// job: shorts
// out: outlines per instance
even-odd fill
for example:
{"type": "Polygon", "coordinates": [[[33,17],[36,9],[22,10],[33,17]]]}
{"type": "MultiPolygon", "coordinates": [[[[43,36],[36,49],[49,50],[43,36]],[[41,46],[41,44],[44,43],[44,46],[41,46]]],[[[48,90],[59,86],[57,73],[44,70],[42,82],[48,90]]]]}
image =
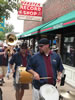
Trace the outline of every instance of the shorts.
{"type": "Polygon", "coordinates": [[[0,75],[1,75],[5,76],[7,72],[7,66],[0,66],[0,75]]]}
{"type": "Polygon", "coordinates": [[[21,83],[16,84],[15,78],[13,83],[16,90],[21,89],[29,89],[29,84],[19,84],[21,83]]]}
{"type": "Polygon", "coordinates": [[[1,66],[0,68],[0,76],[4,75],[3,74],[3,71],[1,66]]]}

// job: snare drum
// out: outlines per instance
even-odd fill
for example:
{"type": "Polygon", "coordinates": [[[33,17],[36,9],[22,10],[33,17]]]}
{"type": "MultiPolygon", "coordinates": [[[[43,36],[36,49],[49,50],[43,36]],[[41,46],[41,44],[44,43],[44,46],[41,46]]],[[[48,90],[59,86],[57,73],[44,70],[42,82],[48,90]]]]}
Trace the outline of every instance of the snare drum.
{"type": "Polygon", "coordinates": [[[16,73],[16,83],[18,84],[19,83],[23,84],[27,84],[32,82],[33,76],[31,73],[27,72],[25,67],[18,67],[16,73]]]}
{"type": "Polygon", "coordinates": [[[41,85],[40,92],[40,100],[59,100],[59,94],[57,90],[53,85],[46,84],[42,86],[41,85]]]}

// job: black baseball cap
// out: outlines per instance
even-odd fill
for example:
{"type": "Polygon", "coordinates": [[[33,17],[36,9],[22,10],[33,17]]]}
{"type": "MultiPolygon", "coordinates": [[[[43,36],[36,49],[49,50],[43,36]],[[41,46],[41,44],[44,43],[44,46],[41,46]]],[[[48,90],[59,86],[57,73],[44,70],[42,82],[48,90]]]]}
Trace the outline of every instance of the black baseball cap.
{"type": "Polygon", "coordinates": [[[47,38],[43,38],[39,40],[39,44],[45,44],[43,45],[49,44],[49,40],[47,38]]]}

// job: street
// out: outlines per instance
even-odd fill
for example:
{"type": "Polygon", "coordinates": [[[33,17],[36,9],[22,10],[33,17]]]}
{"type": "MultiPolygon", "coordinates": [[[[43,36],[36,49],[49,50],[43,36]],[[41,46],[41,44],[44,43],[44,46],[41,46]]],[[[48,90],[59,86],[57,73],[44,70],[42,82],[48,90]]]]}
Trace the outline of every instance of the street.
{"type": "MultiPolygon", "coordinates": [[[[3,94],[2,97],[3,95],[3,100],[16,100],[15,97],[15,90],[13,84],[13,80],[12,75],[10,75],[10,79],[7,79],[5,76],[5,82],[2,87],[1,85],[0,87],[2,90],[3,94]]],[[[24,95],[23,100],[32,100],[32,89],[30,84],[30,89],[29,90],[25,90],[25,91],[24,95]]]]}
{"type": "MultiPolygon", "coordinates": [[[[3,100],[17,100],[15,99],[15,90],[13,86],[13,78],[12,78],[12,74],[10,75],[10,79],[8,79],[5,77],[5,83],[3,84],[3,86],[0,86],[1,89],[2,89],[3,95],[2,96],[3,96],[3,100]]],[[[59,84],[57,84],[57,88],[59,92],[59,95],[61,92],[60,91],[64,90],[63,91],[72,91],[75,92],[75,88],[73,88],[70,85],[66,84],[64,86],[60,86],[59,84]]],[[[30,87],[29,90],[25,90],[24,97],[23,97],[23,100],[32,100],[32,87],[30,83],[30,87]]],[[[69,100],[73,100],[73,99],[69,99],[69,100]]],[[[66,100],[64,99],[64,100],[66,100]]],[[[66,92],[65,92],[66,93],[66,92]]],[[[68,99],[67,99],[68,100],[68,99]]]]}

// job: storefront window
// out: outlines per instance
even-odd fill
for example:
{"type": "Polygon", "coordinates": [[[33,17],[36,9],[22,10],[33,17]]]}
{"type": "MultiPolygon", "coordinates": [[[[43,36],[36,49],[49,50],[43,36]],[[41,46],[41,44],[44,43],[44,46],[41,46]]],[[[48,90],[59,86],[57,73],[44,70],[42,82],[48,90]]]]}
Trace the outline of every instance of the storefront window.
{"type": "Polygon", "coordinates": [[[63,52],[63,56],[62,54],[63,58],[62,56],[63,63],[73,67],[75,67],[75,37],[64,37],[64,43],[63,52]]]}

